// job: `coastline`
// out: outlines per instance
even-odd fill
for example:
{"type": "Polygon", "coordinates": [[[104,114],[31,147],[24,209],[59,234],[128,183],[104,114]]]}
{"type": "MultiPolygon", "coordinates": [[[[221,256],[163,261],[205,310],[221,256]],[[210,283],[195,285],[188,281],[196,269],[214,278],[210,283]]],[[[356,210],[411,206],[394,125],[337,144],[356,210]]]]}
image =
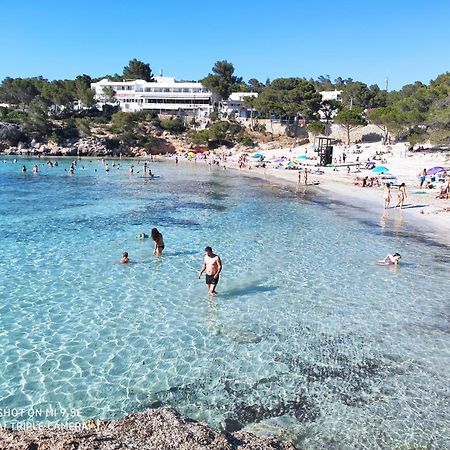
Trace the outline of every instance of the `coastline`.
{"type": "Polygon", "coordinates": [[[2,448],[11,450],[34,449],[45,450],[68,449],[89,449],[108,450],[122,448],[149,450],[173,449],[188,450],[295,450],[294,445],[270,438],[262,438],[246,432],[231,433],[221,432],[213,429],[202,423],[187,418],[181,415],[173,408],[161,407],[131,414],[116,420],[90,420],[86,422],[77,424],[63,424],[59,427],[55,425],[39,428],[31,423],[29,427],[24,429],[20,428],[16,431],[0,428],[0,440],[2,448]]]}
{"type": "MultiPolygon", "coordinates": [[[[271,183],[281,185],[302,193],[310,192],[318,196],[324,202],[332,204],[342,204],[342,208],[349,207],[355,208],[378,223],[385,223],[394,220],[401,224],[401,230],[406,231],[410,230],[422,236],[424,240],[434,241],[450,247],[450,200],[434,200],[434,192],[427,195],[409,195],[405,204],[405,208],[401,210],[395,207],[397,199],[393,198],[391,205],[387,210],[383,210],[383,188],[379,187],[365,188],[355,186],[352,181],[356,174],[352,173],[348,175],[341,172],[335,173],[326,172],[322,175],[310,174],[308,180],[308,184],[298,184],[298,171],[269,168],[246,167],[239,168],[236,158],[230,158],[216,170],[223,170],[223,166],[235,174],[258,179],[271,183]]],[[[203,165],[207,166],[209,160],[200,160],[194,161],[179,157],[179,163],[203,165]]],[[[156,157],[160,161],[170,161],[174,158],[162,157],[156,157]]]]}

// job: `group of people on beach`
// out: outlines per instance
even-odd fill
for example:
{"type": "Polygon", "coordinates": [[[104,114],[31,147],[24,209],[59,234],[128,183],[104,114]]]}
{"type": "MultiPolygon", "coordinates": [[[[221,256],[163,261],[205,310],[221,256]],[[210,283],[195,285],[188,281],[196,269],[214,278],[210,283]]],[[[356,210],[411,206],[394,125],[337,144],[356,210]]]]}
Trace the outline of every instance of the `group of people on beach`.
{"type": "MultiPolygon", "coordinates": [[[[204,249],[205,253],[203,263],[198,273],[199,280],[206,271],[206,285],[208,294],[212,296],[217,294],[216,289],[222,269],[222,262],[220,257],[214,253],[212,247],[208,246],[204,249]]],[[[154,242],[153,255],[157,256],[161,256],[165,247],[163,236],[161,232],[156,228],[151,229],[151,238],[154,242]]],[[[127,251],[125,251],[120,260],[120,264],[128,264],[130,261],[129,255],[127,251]]],[[[144,240],[148,238],[149,236],[143,232],[138,235],[138,239],[144,240]]]]}
{"type": "MultiPolygon", "coordinates": [[[[405,183],[401,183],[398,188],[398,195],[397,193],[398,201],[396,207],[400,207],[400,209],[403,209],[405,200],[407,199],[406,187],[405,183]]],[[[392,199],[391,187],[391,183],[386,183],[386,184],[384,192],[384,209],[390,208],[389,207],[390,203],[392,199]]]]}

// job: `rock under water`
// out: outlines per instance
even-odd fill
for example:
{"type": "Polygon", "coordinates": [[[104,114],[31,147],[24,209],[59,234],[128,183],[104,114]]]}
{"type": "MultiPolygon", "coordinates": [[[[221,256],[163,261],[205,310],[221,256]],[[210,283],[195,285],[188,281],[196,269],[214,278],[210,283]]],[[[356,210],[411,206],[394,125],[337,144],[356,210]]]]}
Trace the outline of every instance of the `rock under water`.
{"type": "Polygon", "coordinates": [[[259,438],[249,433],[229,433],[216,431],[201,423],[185,418],[172,408],[165,407],[132,414],[118,420],[104,421],[88,421],[80,425],[76,430],[48,428],[33,429],[22,431],[4,430],[0,429],[0,449],[5,450],[113,450],[123,449],[132,450],[238,450],[295,450],[294,445],[267,438],[259,438]]]}

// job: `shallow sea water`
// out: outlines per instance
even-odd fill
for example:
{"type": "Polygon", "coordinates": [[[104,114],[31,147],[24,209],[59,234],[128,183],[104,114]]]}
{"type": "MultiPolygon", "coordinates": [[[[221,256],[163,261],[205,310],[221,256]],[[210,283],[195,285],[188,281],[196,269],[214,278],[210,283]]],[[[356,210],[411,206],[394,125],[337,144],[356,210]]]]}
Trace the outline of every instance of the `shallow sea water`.
{"type": "Polygon", "coordinates": [[[189,417],[232,431],[239,429],[290,438],[302,449],[404,449],[421,445],[436,449],[450,448],[449,336],[450,248],[420,237],[420,233],[404,227],[400,211],[389,211],[389,218],[372,217],[346,205],[328,203],[326,199],[215,169],[158,162],[151,165],[159,180],[128,175],[129,160],[106,174],[99,161],[81,161],[73,177],[66,172],[70,161],[60,159],[56,169],[41,165],[38,175],[30,173],[35,160],[21,160],[15,165],[11,159],[0,165],[0,425],[27,420],[36,423],[118,417],[148,407],[170,404],[189,417]],[[204,282],[197,279],[205,245],[211,245],[223,259],[224,267],[216,298],[206,298],[204,282]],[[161,258],[153,257],[151,241],[140,241],[135,236],[156,226],[163,233],[167,249],[161,258]],[[396,250],[404,256],[399,269],[376,266],[375,261],[396,250]],[[123,266],[117,262],[125,249],[130,253],[131,263],[123,266]],[[10,408],[23,409],[20,417],[4,416],[10,408]],[[26,175],[19,172],[22,162],[29,166],[26,175]]]}

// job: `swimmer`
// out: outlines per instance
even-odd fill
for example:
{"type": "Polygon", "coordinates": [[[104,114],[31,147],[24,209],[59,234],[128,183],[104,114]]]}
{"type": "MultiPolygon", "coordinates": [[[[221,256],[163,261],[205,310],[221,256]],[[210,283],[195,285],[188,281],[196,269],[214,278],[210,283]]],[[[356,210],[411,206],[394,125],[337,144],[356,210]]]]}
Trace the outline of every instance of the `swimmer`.
{"type": "Polygon", "coordinates": [[[219,277],[222,269],[222,263],[220,257],[214,253],[211,247],[207,246],[205,249],[205,255],[203,264],[198,274],[198,278],[201,279],[203,272],[207,271],[206,272],[206,283],[208,294],[213,296],[216,295],[216,288],[219,281],[219,277]]]}
{"type": "Polygon", "coordinates": [[[378,263],[384,265],[398,265],[399,262],[401,258],[401,256],[399,253],[395,253],[393,254],[388,254],[383,260],[379,260],[378,263]]]}
{"type": "Polygon", "coordinates": [[[120,263],[123,264],[127,264],[129,263],[129,259],[128,252],[124,252],[120,260],[120,263]]]}
{"type": "Polygon", "coordinates": [[[151,236],[154,242],[154,248],[153,255],[159,256],[163,254],[162,253],[165,247],[164,243],[163,236],[155,227],[151,231],[151,236]]]}
{"type": "Polygon", "coordinates": [[[131,166],[129,170],[130,175],[133,175],[134,173],[134,166],[131,166]]]}
{"type": "Polygon", "coordinates": [[[143,240],[148,238],[149,236],[147,235],[143,232],[138,235],[138,239],[143,240]]]}
{"type": "Polygon", "coordinates": [[[38,173],[38,166],[36,165],[34,165],[32,171],[33,169],[33,173],[38,173]]]}
{"type": "Polygon", "coordinates": [[[26,166],[24,164],[22,167],[22,171],[24,174],[27,170],[26,166]]]}

